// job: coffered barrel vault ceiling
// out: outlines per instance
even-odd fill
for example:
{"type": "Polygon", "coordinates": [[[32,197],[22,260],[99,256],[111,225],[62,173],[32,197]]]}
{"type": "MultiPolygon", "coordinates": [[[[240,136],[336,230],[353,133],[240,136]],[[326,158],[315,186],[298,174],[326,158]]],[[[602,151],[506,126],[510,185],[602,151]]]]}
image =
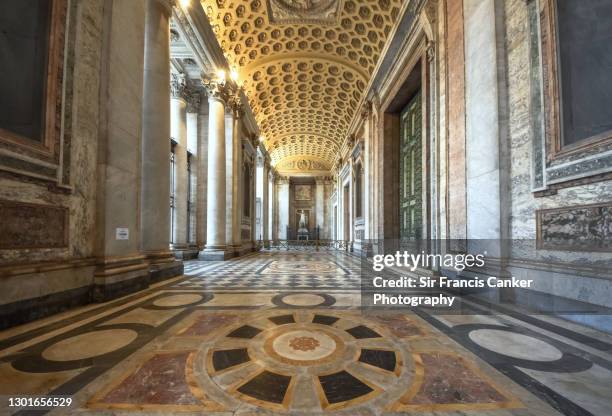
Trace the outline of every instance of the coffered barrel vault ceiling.
{"type": "Polygon", "coordinates": [[[348,131],[349,125],[376,65],[381,52],[397,18],[404,0],[254,0],[250,1],[214,0],[202,0],[202,5],[230,64],[237,69],[272,159],[276,163],[299,156],[330,167],[348,131]]]}

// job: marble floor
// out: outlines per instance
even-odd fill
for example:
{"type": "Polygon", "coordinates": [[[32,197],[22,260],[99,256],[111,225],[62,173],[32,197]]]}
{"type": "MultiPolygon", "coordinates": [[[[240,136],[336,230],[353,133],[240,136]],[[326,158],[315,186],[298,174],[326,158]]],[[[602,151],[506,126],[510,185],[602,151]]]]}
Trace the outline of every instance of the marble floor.
{"type": "Polygon", "coordinates": [[[462,299],[462,310],[472,313],[440,315],[425,309],[360,311],[360,259],[341,253],[258,253],[223,263],[186,262],[185,276],[158,284],[150,289],[104,304],[90,305],[0,333],[0,397],[2,414],[38,415],[193,414],[230,415],[331,415],[496,415],[500,416],[573,415],[612,416],[612,336],[547,316],[530,315],[509,306],[490,305],[475,298],[462,299]],[[69,407],[21,410],[7,406],[9,397],[61,396],[73,399],[69,407]]]}

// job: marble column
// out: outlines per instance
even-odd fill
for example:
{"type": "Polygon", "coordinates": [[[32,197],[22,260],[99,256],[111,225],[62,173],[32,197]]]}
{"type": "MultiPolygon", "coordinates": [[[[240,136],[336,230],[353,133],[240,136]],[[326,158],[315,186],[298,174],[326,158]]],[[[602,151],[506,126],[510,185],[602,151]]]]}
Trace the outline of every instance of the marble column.
{"type": "Polygon", "coordinates": [[[258,147],[257,152],[257,165],[255,169],[257,185],[255,189],[255,201],[260,200],[260,209],[259,213],[255,210],[256,219],[256,223],[255,238],[257,241],[262,240],[263,242],[263,196],[264,190],[263,186],[264,168],[265,160],[263,155],[258,147]]]}
{"type": "Polygon", "coordinates": [[[371,134],[371,103],[365,103],[361,116],[364,124],[364,141],[363,145],[364,161],[363,172],[362,193],[364,191],[363,204],[364,232],[364,238],[367,240],[371,238],[371,230],[372,224],[371,217],[372,195],[373,197],[372,186],[372,166],[371,143],[372,139],[371,134]]]}
{"type": "Polygon", "coordinates": [[[270,203],[269,182],[269,161],[267,157],[264,161],[263,170],[263,174],[261,179],[262,183],[261,185],[262,189],[262,204],[261,202],[262,228],[261,235],[265,246],[269,246],[268,242],[270,238],[269,231],[269,207],[270,203]]]}
{"type": "Polygon", "coordinates": [[[198,205],[199,197],[198,193],[199,183],[199,168],[200,162],[199,160],[201,156],[199,146],[200,137],[199,114],[201,99],[200,91],[191,89],[188,94],[186,111],[187,141],[187,150],[191,155],[190,165],[191,181],[189,188],[191,194],[189,199],[188,214],[189,222],[187,243],[189,247],[189,258],[197,257],[198,250],[197,237],[197,231],[200,224],[198,217],[198,205]]]}
{"type": "Polygon", "coordinates": [[[274,173],[271,167],[268,176],[268,195],[269,199],[268,208],[268,229],[267,234],[269,240],[275,240],[275,235],[274,229],[275,218],[274,214],[275,212],[274,208],[275,204],[275,194],[274,173]]]}
{"type": "Polygon", "coordinates": [[[141,221],[142,231],[141,246],[150,263],[152,280],[157,280],[183,274],[183,263],[175,261],[174,256],[169,247],[170,231],[170,211],[169,207],[170,179],[169,173],[170,167],[169,153],[170,149],[170,66],[169,23],[173,4],[172,0],[146,0],[145,28],[144,75],[143,85],[142,130],[143,139],[141,150],[141,221]]]}
{"type": "Polygon", "coordinates": [[[256,231],[256,192],[258,180],[256,172],[256,166],[257,162],[255,160],[251,168],[251,186],[250,198],[251,226],[251,249],[255,250],[258,237],[256,231]]]}
{"type": "Polygon", "coordinates": [[[279,239],[284,240],[288,239],[287,232],[287,228],[289,224],[289,212],[290,184],[288,178],[279,178],[277,182],[278,202],[278,233],[279,239]]]}
{"type": "Polygon", "coordinates": [[[227,176],[228,181],[227,186],[227,207],[228,223],[227,230],[233,252],[235,256],[240,256],[242,247],[241,228],[241,222],[240,185],[242,170],[242,151],[241,128],[241,122],[244,112],[239,96],[235,96],[230,99],[230,108],[231,116],[227,119],[231,124],[230,129],[226,129],[226,150],[228,151],[227,162],[228,171],[227,176]]]}
{"type": "Polygon", "coordinates": [[[324,178],[315,178],[316,187],[315,190],[315,209],[316,225],[319,229],[318,239],[323,239],[325,234],[325,182],[324,178]]]}
{"type": "Polygon", "coordinates": [[[212,261],[225,260],[231,257],[231,252],[228,252],[226,230],[226,166],[225,109],[229,96],[226,84],[222,81],[203,79],[203,85],[207,89],[209,105],[208,163],[207,210],[207,235],[205,249],[200,253],[199,258],[205,261],[212,261]]]}
{"type": "Polygon", "coordinates": [[[171,138],[176,142],[174,159],[175,161],[174,184],[174,189],[172,190],[174,194],[174,206],[172,222],[172,247],[177,258],[183,259],[183,256],[188,247],[187,234],[188,216],[188,206],[187,208],[188,197],[187,193],[189,188],[188,184],[187,151],[187,128],[186,111],[188,94],[186,80],[184,74],[172,74],[171,87],[171,138]]]}
{"type": "Polygon", "coordinates": [[[197,245],[199,250],[203,250],[205,246],[207,235],[207,205],[208,173],[208,145],[209,123],[209,107],[208,100],[202,100],[199,106],[199,111],[197,115],[198,131],[198,139],[197,188],[197,194],[196,221],[197,225],[196,236],[197,245]]]}

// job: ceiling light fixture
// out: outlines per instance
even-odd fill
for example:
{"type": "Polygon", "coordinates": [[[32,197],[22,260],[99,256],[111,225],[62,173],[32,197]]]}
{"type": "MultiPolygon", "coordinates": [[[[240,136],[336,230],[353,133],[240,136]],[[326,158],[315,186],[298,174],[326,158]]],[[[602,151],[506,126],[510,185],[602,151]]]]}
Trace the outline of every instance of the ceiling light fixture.
{"type": "Polygon", "coordinates": [[[226,74],[225,70],[222,70],[222,69],[217,72],[217,76],[219,80],[220,81],[222,82],[226,81],[226,74]]]}
{"type": "Polygon", "coordinates": [[[239,77],[239,75],[236,69],[234,68],[232,68],[230,72],[230,76],[232,80],[236,83],[238,83],[239,77]]]}

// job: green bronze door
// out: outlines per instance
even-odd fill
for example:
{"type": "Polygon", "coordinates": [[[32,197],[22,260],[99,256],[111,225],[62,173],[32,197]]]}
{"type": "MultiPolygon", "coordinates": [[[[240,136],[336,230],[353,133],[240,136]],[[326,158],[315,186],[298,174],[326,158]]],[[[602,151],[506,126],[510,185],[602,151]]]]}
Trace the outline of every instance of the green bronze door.
{"type": "Polygon", "coordinates": [[[422,123],[421,93],[419,90],[400,115],[400,170],[400,240],[416,240],[422,238],[422,123]]]}

